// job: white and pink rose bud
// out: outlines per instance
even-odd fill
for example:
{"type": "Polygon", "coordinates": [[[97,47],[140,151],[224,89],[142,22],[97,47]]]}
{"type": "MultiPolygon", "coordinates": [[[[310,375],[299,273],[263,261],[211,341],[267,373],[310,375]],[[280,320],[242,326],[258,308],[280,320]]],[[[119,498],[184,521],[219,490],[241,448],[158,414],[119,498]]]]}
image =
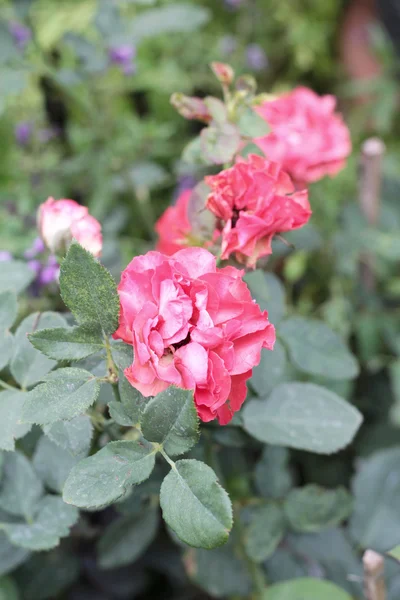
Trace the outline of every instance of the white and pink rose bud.
{"type": "Polygon", "coordinates": [[[101,225],[94,217],[90,215],[87,208],[70,199],[55,200],[51,197],[39,207],[37,219],[39,232],[44,243],[51,252],[57,254],[61,254],[65,252],[73,238],[87,250],[97,257],[101,254],[102,246],[102,240],[101,225]]]}

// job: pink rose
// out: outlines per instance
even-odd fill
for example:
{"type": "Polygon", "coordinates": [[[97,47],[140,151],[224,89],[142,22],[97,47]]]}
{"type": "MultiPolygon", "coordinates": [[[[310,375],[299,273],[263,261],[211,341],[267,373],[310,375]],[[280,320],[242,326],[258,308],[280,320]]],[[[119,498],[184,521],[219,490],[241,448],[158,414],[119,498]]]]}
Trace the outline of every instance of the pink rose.
{"type": "Polygon", "coordinates": [[[74,237],[83,247],[97,257],[101,254],[102,242],[101,225],[94,217],[90,215],[87,208],[72,200],[64,199],[56,201],[51,196],[46,202],[40,205],[38,213],[38,228],[42,239],[47,247],[54,253],[64,253],[74,237]]]}
{"type": "Polygon", "coordinates": [[[242,278],[242,272],[232,267],[217,269],[215,257],[204,248],[185,248],[168,257],[156,251],[134,258],[123,272],[118,288],[121,306],[119,327],[113,336],[133,346],[134,363],[125,371],[126,379],[145,396],[153,396],[173,385],[186,389],[193,389],[196,406],[201,419],[207,422],[217,417],[221,424],[229,423],[235,411],[239,410],[246,396],[246,380],[251,376],[253,367],[259,363],[262,347],[273,349],[275,332],[266,315],[252,299],[250,292],[242,278]]]}
{"type": "Polygon", "coordinates": [[[187,245],[187,237],[191,230],[191,226],[187,214],[187,210],[188,204],[192,190],[185,190],[179,196],[175,204],[166,209],[155,225],[155,231],[159,234],[159,239],[155,249],[167,255],[170,255],[181,249],[185,245],[187,245]]]}
{"type": "Polygon", "coordinates": [[[228,259],[234,252],[238,261],[254,268],[259,257],[271,254],[271,244],[274,234],[285,232],[301,227],[307,223],[311,215],[307,189],[296,192],[290,178],[278,164],[256,155],[250,155],[246,160],[241,159],[234,166],[215,175],[206,177],[205,180],[212,190],[207,199],[207,207],[220,220],[220,231],[222,235],[222,259],[228,259]]]}
{"type": "Polygon", "coordinates": [[[351,151],[351,141],[349,131],[341,116],[334,112],[336,104],[336,98],[331,95],[319,96],[311,90],[304,87],[299,87],[289,93],[283,95],[275,100],[266,102],[254,110],[267,121],[272,130],[268,135],[254,140],[268,159],[281,163],[284,170],[289,173],[294,180],[301,184],[317,181],[326,175],[335,176],[345,165],[345,161],[351,151]]]}

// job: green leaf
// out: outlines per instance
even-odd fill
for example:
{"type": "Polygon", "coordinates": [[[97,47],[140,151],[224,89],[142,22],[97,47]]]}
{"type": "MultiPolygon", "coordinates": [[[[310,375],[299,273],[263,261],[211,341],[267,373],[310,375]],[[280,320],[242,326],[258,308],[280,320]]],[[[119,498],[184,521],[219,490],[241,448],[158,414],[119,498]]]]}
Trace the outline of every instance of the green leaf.
{"type": "Polygon", "coordinates": [[[44,425],[63,420],[71,419],[86,411],[97,399],[101,385],[92,374],[82,369],[74,368],[66,368],[56,370],[45,377],[43,383],[35,387],[28,395],[23,410],[22,421],[44,425]]]}
{"type": "Polygon", "coordinates": [[[305,577],[286,582],[273,585],[265,592],[265,600],[304,600],[332,600],[352,600],[349,594],[337,586],[327,581],[305,577]]]}
{"type": "Polygon", "coordinates": [[[280,325],[279,334],[288,348],[291,360],[302,371],[316,375],[320,375],[332,379],[351,379],[357,376],[359,372],[358,364],[355,358],[338,335],[329,328],[325,323],[301,317],[292,317],[280,325]]]}
{"type": "Polygon", "coordinates": [[[27,334],[50,327],[65,326],[65,321],[59,314],[51,312],[46,312],[42,313],[33,313],[23,320],[17,329],[15,333],[14,349],[10,367],[11,372],[14,378],[22,387],[26,388],[31,386],[39,381],[54,367],[56,363],[45,356],[33,347],[28,339],[27,334]]]}
{"type": "Polygon", "coordinates": [[[276,386],[283,381],[287,362],[285,349],[281,343],[278,340],[275,344],[273,351],[263,349],[261,353],[261,359],[259,365],[254,368],[252,377],[250,383],[252,387],[260,397],[265,397],[270,393],[271,393],[276,386]]]}
{"type": "Polygon", "coordinates": [[[93,431],[93,427],[90,418],[86,415],[80,415],[68,421],[58,421],[48,425],[44,426],[44,433],[57,445],[67,451],[73,456],[77,456],[81,458],[86,457],[89,452],[93,431]]]}
{"type": "Polygon", "coordinates": [[[276,275],[269,273],[265,273],[259,269],[246,274],[244,280],[247,284],[253,296],[262,310],[267,310],[270,322],[277,325],[286,313],[285,291],[283,285],[276,275]]]}
{"type": "Polygon", "coordinates": [[[400,545],[398,545],[390,550],[386,553],[387,555],[393,558],[397,561],[400,562],[400,545]]]}
{"type": "Polygon", "coordinates": [[[395,402],[393,404],[390,409],[390,417],[393,424],[400,425],[400,358],[392,362],[389,368],[389,373],[395,402]]]}
{"type": "Polygon", "coordinates": [[[26,424],[21,424],[20,421],[22,412],[22,408],[26,398],[27,394],[18,390],[7,390],[0,392],[0,449],[4,450],[13,451],[15,447],[15,439],[22,437],[28,432],[31,426],[26,424]]]}
{"type": "Polygon", "coordinates": [[[242,111],[240,115],[239,120],[237,124],[241,135],[244,136],[253,138],[265,136],[270,132],[270,128],[267,122],[250,107],[245,107],[242,111]]]}
{"type": "Polygon", "coordinates": [[[37,444],[33,458],[33,465],[37,473],[46,487],[50,490],[56,492],[61,493],[65,482],[70,472],[80,459],[78,457],[74,457],[66,450],[58,446],[45,436],[42,436],[37,444]]]}
{"type": "Polygon", "coordinates": [[[46,550],[58,545],[60,538],[69,535],[70,528],[74,525],[78,518],[79,512],[75,507],[66,505],[60,497],[48,495],[41,499],[37,506],[37,511],[32,523],[4,523],[0,525],[8,536],[11,542],[17,546],[31,550],[46,550]]]}
{"type": "Polygon", "coordinates": [[[14,290],[7,290],[0,292],[0,332],[9,329],[13,324],[17,316],[18,308],[17,300],[17,296],[14,290]]]}
{"type": "Polygon", "coordinates": [[[293,529],[300,532],[316,532],[323,528],[329,527],[338,524],[345,519],[351,514],[353,504],[351,496],[344,487],[340,487],[334,490],[327,490],[317,485],[310,484],[302,488],[292,490],[288,495],[285,501],[284,506],[285,515],[293,529]]]}
{"type": "Polygon", "coordinates": [[[74,241],[70,247],[60,269],[60,283],[61,295],[65,303],[74,315],[78,322],[84,324],[98,325],[106,336],[111,334],[118,328],[119,308],[119,299],[115,282],[109,272],[87,251],[74,241]]]}
{"type": "Polygon", "coordinates": [[[0,578],[0,600],[20,600],[20,596],[17,587],[15,583],[12,579],[8,577],[0,578]]]}
{"type": "Polygon", "coordinates": [[[7,366],[11,359],[13,355],[14,343],[14,336],[8,331],[0,331],[0,371],[7,366]]]}
{"type": "Polygon", "coordinates": [[[239,149],[241,140],[240,135],[236,126],[230,123],[226,123],[221,125],[205,127],[200,133],[202,151],[206,160],[213,164],[223,164],[231,161],[236,153],[239,149]]]}
{"type": "Polygon", "coordinates": [[[17,572],[17,580],[20,587],[24,593],[24,600],[52,600],[59,597],[62,592],[71,586],[73,582],[77,580],[79,576],[80,568],[79,558],[70,552],[66,552],[64,548],[58,548],[50,552],[33,553],[30,558],[17,572]]]}
{"type": "Polygon", "coordinates": [[[165,521],[178,536],[184,542],[191,546],[209,549],[222,545],[227,541],[229,532],[232,527],[232,508],[227,492],[219,485],[216,475],[212,469],[200,461],[184,459],[177,462],[174,467],[163,481],[160,494],[160,503],[165,521]]]}
{"type": "Polygon", "coordinates": [[[17,294],[23,291],[33,280],[35,275],[25,262],[13,260],[8,262],[2,262],[0,273],[0,292],[7,290],[12,290],[17,294]]]}
{"type": "Polygon", "coordinates": [[[11,544],[6,534],[0,531],[0,576],[1,576],[12,571],[22,563],[25,561],[29,554],[27,550],[17,547],[11,544]]]}
{"type": "Polygon", "coordinates": [[[211,550],[193,549],[189,549],[185,554],[184,562],[187,567],[188,574],[200,588],[204,590],[214,598],[222,598],[224,599],[238,596],[249,599],[251,591],[251,580],[245,563],[235,554],[232,544],[228,544],[222,547],[211,550]]]}
{"type": "Polygon", "coordinates": [[[350,535],[357,544],[363,548],[372,548],[379,552],[383,552],[396,545],[400,539],[400,480],[398,476],[400,460],[400,447],[375,453],[372,457],[364,460],[352,483],[352,490],[354,497],[354,507],[349,524],[350,535]]]}
{"type": "Polygon", "coordinates": [[[277,446],[266,446],[263,451],[261,458],[257,464],[254,473],[256,486],[262,496],[277,499],[284,497],[292,486],[292,477],[289,470],[289,453],[287,449],[277,446]]]}
{"type": "Polygon", "coordinates": [[[14,453],[7,453],[5,457],[4,470],[0,488],[0,508],[13,515],[22,516],[28,520],[32,518],[38,501],[43,494],[43,487],[39,478],[33,469],[28,459],[19,451],[14,453]]]}
{"type": "Polygon", "coordinates": [[[62,328],[44,329],[28,335],[30,341],[35,348],[50,358],[60,361],[63,360],[73,361],[82,359],[101,350],[104,346],[100,331],[94,327],[86,325],[76,327],[62,328]]]}
{"type": "Polygon", "coordinates": [[[133,426],[138,424],[140,419],[141,414],[148,401],[140,392],[133,387],[125,377],[120,375],[118,383],[121,402],[118,402],[114,400],[108,403],[111,417],[119,424],[123,426],[133,426]]]}
{"type": "Polygon", "coordinates": [[[154,507],[146,510],[142,510],[139,514],[128,515],[120,518],[111,523],[106,529],[99,541],[97,548],[99,564],[102,569],[110,569],[130,564],[137,560],[145,551],[153,540],[157,532],[159,521],[159,513],[154,507]]]}
{"type": "Polygon", "coordinates": [[[182,454],[191,449],[197,442],[199,438],[199,429],[197,412],[194,404],[193,391],[180,389],[171,386],[153,398],[145,407],[141,421],[142,432],[145,438],[150,441],[162,444],[167,454],[174,456],[182,454]]]}
{"type": "Polygon", "coordinates": [[[314,384],[297,382],[278,385],[267,400],[253,400],[246,404],[243,413],[244,428],[248,433],[264,443],[279,445],[325,454],[336,452],[350,443],[362,422],[362,416],[356,408],[332,392],[320,386],[314,384]]]}
{"type": "Polygon", "coordinates": [[[137,41],[149,37],[165,34],[169,34],[194,31],[206,23],[210,18],[210,13],[205,7],[182,3],[169,3],[168,5],[148,10],[141,12],[134,20],[130,32],[132,37],[137,41]]]}
{"type": "Polygon", "coordinates": [[[119,341],[112,340],[111,347],[112,357],[117,367],[122,371],[132,365],[133,361],[133,349],[132,345],[130,345],[118,340],[119,341]]]}
{"type": "Polygon", "coordinates": [[[94,455],[87,458],[78,463],[72,470],[65,484],[63,495],[65,502],[83,508],[98,508],[106,506],[123,496],[129,487],[143,481],[148,478],[154,467],[155,461],[155,451],[152,445],[138,442],[124,441],[116,441],[108,444],[94,455]]]}
{"type": "Polygon", "coordinates": [[[246,541],[246,550],[249,557],[256,562],[262,562],[272,555],[285,534],[285,519],[282,509],[275,503],[271,501],[251,510],[250,524],[247,530],[246,541]]]}

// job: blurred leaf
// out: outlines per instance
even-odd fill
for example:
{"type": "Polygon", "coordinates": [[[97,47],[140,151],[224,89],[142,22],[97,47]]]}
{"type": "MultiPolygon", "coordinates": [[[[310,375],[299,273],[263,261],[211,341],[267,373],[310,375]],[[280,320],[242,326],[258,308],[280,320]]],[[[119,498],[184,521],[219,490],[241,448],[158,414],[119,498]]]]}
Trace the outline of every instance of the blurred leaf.
{"type": "Polygon", "coordinates": [[[2,577],[0,580],[0,600],[20,600],[20,595],[17,587],[15,583],[11,578],[7,577],[2,577]]]}
{"type": "Polygon", "coordinates": [[[13,324],[17,316],[18,308],[17,302],[17,298],[16,294],[14,290],[6,290],[0,293],[0,332],[9,329],[13,324]]]}
{"type": "Polygon", "coordinates": [[[266,273],[261,270],[256,270],[246,274],[244,278],[253,296],[256,300],[262,310],[267,310],[270,322],[276,325],[280,322],[286,313],[285,291],[283,285],[277,276],[272,273],[266,273]]]}
{"type": "Polygon", "coordinates": [[[147,403],[141,418],[142,433],[147,440],[161,444],[168,455],[177,456],[185,453],[195,445],[199,438],[199,421],[193,397],[193,391],[184,390],[171,386],[164,391],[158,394],[147,403]]]}
{"type": "Polygon", "coordinates": [[[325,323],[301,317],[293,317],[280,324],[279,334],[288,348],[290,358],[299,369],[307,373],[324,376],[331,379],[350,379],[356,377],[359,371],[357,360],[350,352],[339,336],[328,327],[325,323]]]}
{"type": "Polygon", "coordinates": [[[184,459],[177,462],[173,468],[164,480],[161,487],[160,502],[164,519],[181,540],[192,546],[210,549],[226,542],[232,525],[232,507],[227,493],[219,484],[215,473],[210,467],[200,461],[184,459]]]}
{"type": "Polygon", "coordinates": [[[13,355],[14,345],[14,336],[8,331],[0,331],[0,370],[4,369],[9,363],[13,355]]]}
{"type": "Polygon", "coordinates": [[[250,513],[250,524],[247,530],[246,541],[246,550],[249,557],[256,562],[262,562],[267,559],[273,554],[285,533],[285,518],[282,510],[274,501],[269,501],[262,505],[253,508],[250,513]]]}
{"type": "Polygon", "coordinates": [[[44,485],[50,490],[57,493],[61,493],[65,482],[72,468],[80,459],[73,456],[66,450],[58,446],[45,436],[42,436],[37,444],[33,458],[33,467],[40,477],[44,485]]]}
{"type": "Polygon", "coordinates": [[[400,482],[399,471],[400,447],[379,452],[364,461],[353,479],[352,488],[354,499],[354,507],[349,524],[351,537],[363,548],[372,548],[379,552],[384,552],[397,544],[400,539],[400,482]]]}
{"type": "Polygon", "coordinates": [[[21,386],[26,388],[31,386],[39,381],[56,365],[55,361],[49,359],[33,347],[26,334],[50,327],[65,326],[65,321],[60,314],[53,312],[45,312],[43,313],[33,313],[24,319],[15,332],[13,356],[11,362],[10,369],[14,378],[21,386]]]}
{"type": "Polygon", "coordinates": [[[238,596],[248,598],[251,590],[251,580],[248,572],[245,563],[237,557],[231,544],[228,544],[223,547],[211,550],[191,549],[185,553],[184,560],[188,574],[200,588],[204,590],[214,598],[224,598],[238,596]]]}
{"type": "Polygon", "coordinates": [[[281,343],[277,341],[274,346],[273,351],[262,349],[260,363],[253,370],[253,374],[250,383],[252,387],[260,397],[266,397],[279,383],[283,382],[284,378],[286,364],[287,362],[285,349],[281,343]]]}
{"type": "Polygon", "coordinates": [[[15,59],[16,54],[17,50],[12,33],[11,32],[8,23],[4,21],[0,21],[0,64],[2,65],[6,63],[15,59]]]}
{"type": "Polygon", "coordinates": [[[271,395],[266,400],[252,400],[245,405],[243,413],[244,429],[261,442],[312,451],[317,453],[328,454],[338,451],[350,443],[362,422],[362,417],[356,408],[332,392],[313,383],[284,383],[275,388],[271,395]]]}
{"type": "Polygon", "coordinates": [[[25,523],[6,523],[1,524],[1,528],[5,531],[12,543],[23,548],[34,550],[46,550],[55,547],[59,542],[60,538],[68,535],[70,529],[78,519],[79,513],[75,507],[66,505],[60,497],[48,495],[41,499],[36,508],[36,513],[32,521],[25,523]]]}
{"type": "Polygon", "coordinates": [[[120,305],[116,285],[109,272],[88,252],[77,243],[73,241],[60,268],[60,283],[61,295],[65,303],[74,315],[78,322],[98,326],[102,329],[105,335],[110,335],[117,329],[120,305]]]}
{"type": "Polygon", "coordinates": [[[44,383],[40,384],[28,393],[23,410],[22,420],[29,423],[35,423],[43,425],[73,418],[86,411],[95,401],[99,394],[100,384],[92,374],[82,369],[74,368],[65,368],[54,371],[44,378],[44,383]]]}
{"type": "Polygon", "coordinates": [[[389,371],[392,387],[394,397],[395,401],[390,410],[390,414],[391,420],[394,424],[399,425],[400,423],[400,359],[396,359],[390,366],[389,371]]]}
{"type": "Polygon", "coordinates": [[[0,577],[12,571],[27,559],[29,552],[24,549],[14,546],[8,539],[5,533],[0,531],[0,577]]]}
{"type": "Polygon", "coordinates": [[[155,162],[145,161],[135,163],[129,171],[129,175],[135,188],[145,187],[151,190],[165,184],[168,180],[168,175],[167,171],[155,162]]]}
{"type": "Polygon", "coordinates": [[[244,136],[253,138],[260,137],[267,135],[270,131],[269,126],[265,120],[261,117],[250,107],[245,107],[242,111],[240,115],[239,120],[237,124],[241,135],[244,136]]]}
{"type": "Polygon", "coordinates": [[[127,565],[136,561],[146,550],[154,538],[157,532],[159,521],[159,512],[154,508],[143,510],[138,514],[124,516],[114,521],[107,527],[99,541],[97,548],[99,564],[102,569],[110,569],[127,565]]]}
{"type": "Polygon", "coordinates": [[[241,140],[240,135],[236,126],[229,123],[224,123],[217,126],[210,126],[203,129],[200,134],[202,151],[206,160],[212,164],[220,164],[229,163],[239,149],[241,140]]]}
{"type": "MultiPolygon", "coordinates": [[[[0,278],[0,291],[2,292],[6,290],[13,290],[18,294],[24,290],[32,281],[34,278],[34,273],[25,262],[15,260],[1,263],[0,278]]],[[[0,76],[2,81],[4,81],[1,74],[0,76]]]]}
{"type": "Polygon", "coordinates": [[[398,545],[387,552],[388,555],[393,558],[397,561],[400,562],[400,545],[398,545]]]}
{"type": "Polygon", "coordinates": [[[125,441],[115,441],[108,444],[95,454],[79,462],[72,470],[65,484],[63,495],[64,501],[75,506],[89,509],[107,506],[124,495],[127,490],[133,485],[141,482],[148,478],[154,468],[155,460],[155,452],[152,445],[137,442],[125,441]]]}
{"type": "Polygon", "coordinates": [[[334,490],[327,490],[318,486],[313,484],[309,484],[302,488],[291,490],[285,500],[284,507],[285,514],[291,526],[295,531],[306,532],[314,532],[326,527],[330,527],[338,524],[349,516],[352,510],[352,499],[349,493],[343,488],[338,488],[334,490]]]}
{"type": "Polygon", "coordinates": [[[88,453],[90,448],[93,431],[93,427],[89,416],[85,415],[80,415],[68,421],[58,421],[44,426],[43,430],[47,437],[61,448],[68,451],[73,456],[78,456],[83,459],[88,453]]]}
{"type": "Polygon", "coordinates": [[[24,600],[54,600],[60,593],[71,585],[79,577],[79,561],[78,557],[61,549],[57,549],[49,552],[34,553],[29,560],[17,571],[17,581],[24,594],[24,600]]]}
{"type": "Polygon", "coordinates": [[[205,7],[182,3],[171,3],[167,5],[148,10],[141,13],[133,20],[130,31],[136,42],[142,39],[159,35],[184,32],[191,32],[199,28],[210,20],[210,13],[205,7]]]}
{"type": "Polygon", "coordinates": [[[27,458],[19,451],[14,453],[7,453],[5,457],[4,470],[0,488],[0,507],[10,514],[23,517],[28,520],[32,519],[38,502],[43,493],[43,487],[41,482],[27,458]]]}
{"type": "Polygon", "coordinates": [[[254,473],[256,486],[260,494],[265,497],[270,497],[276,499],[283,498],[291,488],[292,482],[292,478],[289,469],[289,453],[287,449],[277,446],[271,446],[267,445],[264,449],[260,460],[257,462],[254,473]]]}
{"type": "Polygon", "coordinates": [[[298,600],[303,597],[307,600],[352,600],[349,594],[340,588],[330,582],[311,578],[301,578],[287,582],[276,584],[268,588],[268,592],[265,593],[265,600],[298,600]]]}
{"type": "Polygon", "coordinates": [[[32,426],[20,423],[22,408],[26,398],[27,394],[18,390],[6,390],[0,392],[0,448],[3,450],[13,451],[15,447],[15,440],[25,435],[32,426]]]}
{"type": "Polygon", "coordinates": [[[187,207],[187,216],[191,226],[191,233],[195,238],[199,237],[201,239],[211,239],[216,225],[216,218],[210,211],[206,209],[206,204],[207,198],[211,190],[207,184],[203,181],[194,187],[191,193],[187,207]]]}

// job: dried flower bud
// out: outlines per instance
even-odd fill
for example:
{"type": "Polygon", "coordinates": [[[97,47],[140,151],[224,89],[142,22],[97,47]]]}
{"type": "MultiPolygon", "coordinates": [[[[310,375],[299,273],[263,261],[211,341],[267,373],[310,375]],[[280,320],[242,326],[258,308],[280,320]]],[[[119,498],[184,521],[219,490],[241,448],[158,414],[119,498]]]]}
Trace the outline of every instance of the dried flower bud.
{"type": "Polygon", "coordinates": [[[204,101],[198,97],[192,97],[179,93],[174,93],[171,97],[170,102],[179,113],[183,117],[190,120],[196,119],[208,123],[213,119],[204,101]]]}

